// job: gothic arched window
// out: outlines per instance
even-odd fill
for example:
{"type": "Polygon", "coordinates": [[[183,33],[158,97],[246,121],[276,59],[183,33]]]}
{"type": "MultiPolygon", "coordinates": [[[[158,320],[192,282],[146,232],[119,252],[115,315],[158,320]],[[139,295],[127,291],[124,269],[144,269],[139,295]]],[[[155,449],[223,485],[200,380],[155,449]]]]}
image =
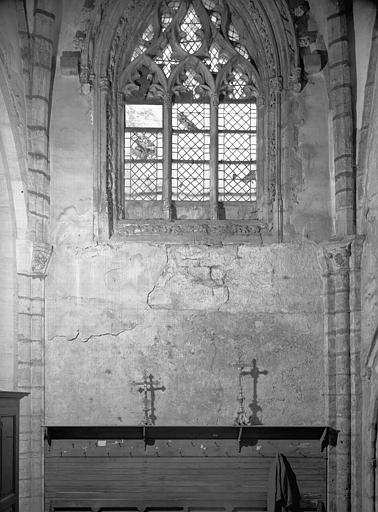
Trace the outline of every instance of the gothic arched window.
{"type": "Polygon", "coordinates": [[[217,219],[233,217],[232,211],[243,203],[255,203],[258,177],[257,154],[257,98],[259,94],[259,76],[252,59],[234,24],[226,3],[218,0],[162,0],[141,29],[142,34],[127,58],[127,63],[119,74],[118,90],[119,112],[123,110],[123,138],[122,142],[123,164],[119,197],[123,218],[217,219]]]}

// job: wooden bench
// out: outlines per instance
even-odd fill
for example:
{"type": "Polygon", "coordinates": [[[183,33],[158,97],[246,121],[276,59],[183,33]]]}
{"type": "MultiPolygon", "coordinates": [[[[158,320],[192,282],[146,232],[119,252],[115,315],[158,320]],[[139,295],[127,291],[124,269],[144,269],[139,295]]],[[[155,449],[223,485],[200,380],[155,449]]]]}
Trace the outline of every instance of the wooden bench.
{"type": "Polygon", "coordinates": [[[321,427],[260,427],[253,427],[131,427],[48,427],[46,433],[45,468],[45,503],[47,511],[72,512],[82,510],[97,512],[153,510],[157,511],[212,512],[222,511],[245,512],[266,510],[268,474],[277,452],[286,456],[296,476],[301,496],[301,511],[316,510],[318,501],[326,502],[327,476],[327,450],[321,451],[320,442],[322,437],[324,447],[331,441],[335,444],[335,431],[321,427]]]}

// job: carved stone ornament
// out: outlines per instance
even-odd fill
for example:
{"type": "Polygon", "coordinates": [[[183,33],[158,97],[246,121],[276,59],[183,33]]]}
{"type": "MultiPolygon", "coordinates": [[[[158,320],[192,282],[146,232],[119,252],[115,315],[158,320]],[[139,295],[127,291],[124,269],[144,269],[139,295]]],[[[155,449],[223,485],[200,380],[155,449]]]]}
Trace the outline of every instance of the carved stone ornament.
{"type": "Polygon", "coordinates": [[[277,76],[277,77],[270,78],[269,83],[269,85],[271,92],[275,93],[275,94],[282,91],[283,83],[283,81],[281,76],[277,76]]]}
{"type": "Polygon", "coordinates": [[[299,67],[297,67],[292,70],[290,75],[289,78],[289,89],[293,91],[294,92],[298,93],[301,91],[302,85],[301,86],[302,69],[299,67]]]}
{"type": "Polygon", "coordinates": [[[223,222],[219,221],[215,222],[208,221],[204,222],[187,221],[183,222],[177,221],[167,223],[166,221],[157,221],[151,222],[145,221],[131,222],[123,221],[118,224],[117,229],[117,234],[122,237],[127,236],[160,235],[178,235],[213,236],[224,237],[228,235],[235,236],[235,235],[246,236],[255,235],[259,234],[263,231],[268,229],[265,224],[234,222],[223,222]]]}
{"type": "Polygon", "coordinates": [[[34,243],[33,247],[31,269],[34,274],[45,276],[47,271],[47,269],[51,256],[53,248],[48,244],[42,244],[34,243]]]}
{"type": "Polygon", "coordinates": [[[341,272],[348,272],[350,267],[351,247],[351,240],[347,239],[339,242],[333,242],[319,249],[318,260],[322,268],[323,274],[325,277],[330,274],[341,272]]]}
{"type": "Polygon", "coordinates": [[[101,90],[106,92],[108,91],[110,86],[110,82],[108,78],[103,76],[104,77],[100,77],[99,82],[99,86],[101,90]]]}
{"type": "Polygon", "coordinates": [[[268,74],[272,75],[276,74],[276,64],[272,41],[264,20],[255,4],[254,0],[250,0],[249,5],[251,15],[262,40],[266,58],[267,62],[268,74]]]}

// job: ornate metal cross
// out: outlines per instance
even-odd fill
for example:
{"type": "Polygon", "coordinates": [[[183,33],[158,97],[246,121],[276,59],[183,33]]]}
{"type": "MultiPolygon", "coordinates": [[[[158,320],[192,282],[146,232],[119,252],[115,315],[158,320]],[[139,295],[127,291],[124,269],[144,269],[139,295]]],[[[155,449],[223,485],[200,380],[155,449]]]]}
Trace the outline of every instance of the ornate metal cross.
{"type": "Polygon", "coordinates": [[[244,374],[244,364],[239,361],[238,363],[232,366],[237,366],[238,372],[238,391],[239,391],[237,400],[239,404],[239,406],[234,419],[234,425],[249,425],[249,420],[246,413],[244,405],[245,399],[242,383],[242,378],[244,374]]]}
{"type": "Polygon", "coordinates": [[[238,387],[239,391],[238,398],[239,407],[234,420],[234,425],[256,425],[261,424],[261,421],[256,414],[262,410],[258,403],[257,396],[257,383],[260,375],[267,375],[269,371],[263,370],[261,371],[257,366],[257,362],[254,358],[252,361],[252,366],[249,367],[243,363],[239,362],[235,365],[238,369],[238,387]],[[248,417],[244,406],[245,398],[242,383],[242,378],[248,375],[252,376],[253,382],[253,395],[252,402],[248,405],[253,413],[248,417]]]}
{"type": "Polygon", "coordinates": [[[160,386],[160,381],[154,379],[152,374],[147,375],[147,370],[144,370],[143,377],[143,381],[139,382],[133,381],[132,385],[136,386],[140,386],[138,390],[139,392],[144,394],[143,401],[143,405],[144,417],[141,423],[143,425],[155,425],[156,420],[157,418],[155,414],[155,392],[160,390],[161,391],[165,391],[165,386],[160,386]],[[150,398],[149,400],[148,394],[150,394],[150,398]]]}

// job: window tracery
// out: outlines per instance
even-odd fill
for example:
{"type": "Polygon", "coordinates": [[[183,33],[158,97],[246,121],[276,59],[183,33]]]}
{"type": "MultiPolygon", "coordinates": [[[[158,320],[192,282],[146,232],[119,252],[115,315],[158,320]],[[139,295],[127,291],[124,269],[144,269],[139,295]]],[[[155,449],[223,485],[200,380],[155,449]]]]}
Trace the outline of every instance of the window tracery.
{"type": "Polygon", "coordinates": [[[257,72],[231,18],[226,2],[213,0],[162,1],[155,15],[144,30],[134,50],[129,64],[124,71],[121,83],[125,105],[124,177],[125,181],[124,201],[162,200],[171,201],[213,202],[216,219],[218,202],[242,202],[256,200],[256,128],[257,118],[256,99],[258,95],[257,72]],[[153,125],[136,123],[131,117],[140,118],[143,113],[150,117],[153,125]],[[153,124],[154,115],[159,110],[159,127],[153,124]],[[170,142],[164,145],[164,139],[170,142]]]}
{"type": "MultiPolygon", "coordinates": [[[[247,236],[262,227],[276,230],[280,240],[283,222],[281,172],[287,156],[281,140],[285,135],[285,125],[280,123],[287,96],[300,90],[301,62],[292,18],[284,0],[147,0],[115,0],[100,5],[93,15],[82,50],[80,78],[84,95],[93,92],[94,160],[95,169],[94,192],[94,235],[97,240],[106,240],[112,236],[176,236],[181,233],[202,238],[208,234],[224,237],[247,236]],[[255,111],[248,114],[258,119],[256,134],[250,134],[251,148],[256,144],[256,173],[245,173],[245,182],[255,183],[255,200],[232,201],[221,173],[228,173],[228,180],[237,177],[229,162],[235,158],[232,140],[248,137],[237,132],[223,133],[222,121],[209,124],[210,146],[205,160],[209,162],[208,192],[203,201],[178,201],[173,189],[173,153],[174,123],[185,132],[184,117],[180,126],[173,118],[174,108],[184,108],[183,115],[196,124],[187,114],[185,103],[207,105],[212,120],[215,115],[227,116],[225,104],[250,103],[255,111]],[[132,139],[136,147],[132,155],[130,145],[129,160],[141,157],[153,168],[160,167],[156,175],[150,169],[147,174],[146,197],[153,190],[153,199],[136,199],[137,193],[126,188],[125,171],[126,105],[157,105],[161,111],[161,141],[156,142],[158,127],[147,134],[146,126],[129,126],[139,133],[132,139]],[[191,4],[202,28],[193,37],[199,49],[190,55],[181,47],[182,25],[191,4]],[[191,69],[192,88],[184,90],[183,85],[191,69]],[[230,98],[234,95],[246,94],[242,99],[230,98]],[[288,34],[294,43],[288,44],[288,34]],[[251,83],[242,80],[246,75],[251,83]],[[212,144],[216,137],[219,144],[212,144]]],[[[187,135],[192,137],[195,132],[189,129],[187,135]]]]}

